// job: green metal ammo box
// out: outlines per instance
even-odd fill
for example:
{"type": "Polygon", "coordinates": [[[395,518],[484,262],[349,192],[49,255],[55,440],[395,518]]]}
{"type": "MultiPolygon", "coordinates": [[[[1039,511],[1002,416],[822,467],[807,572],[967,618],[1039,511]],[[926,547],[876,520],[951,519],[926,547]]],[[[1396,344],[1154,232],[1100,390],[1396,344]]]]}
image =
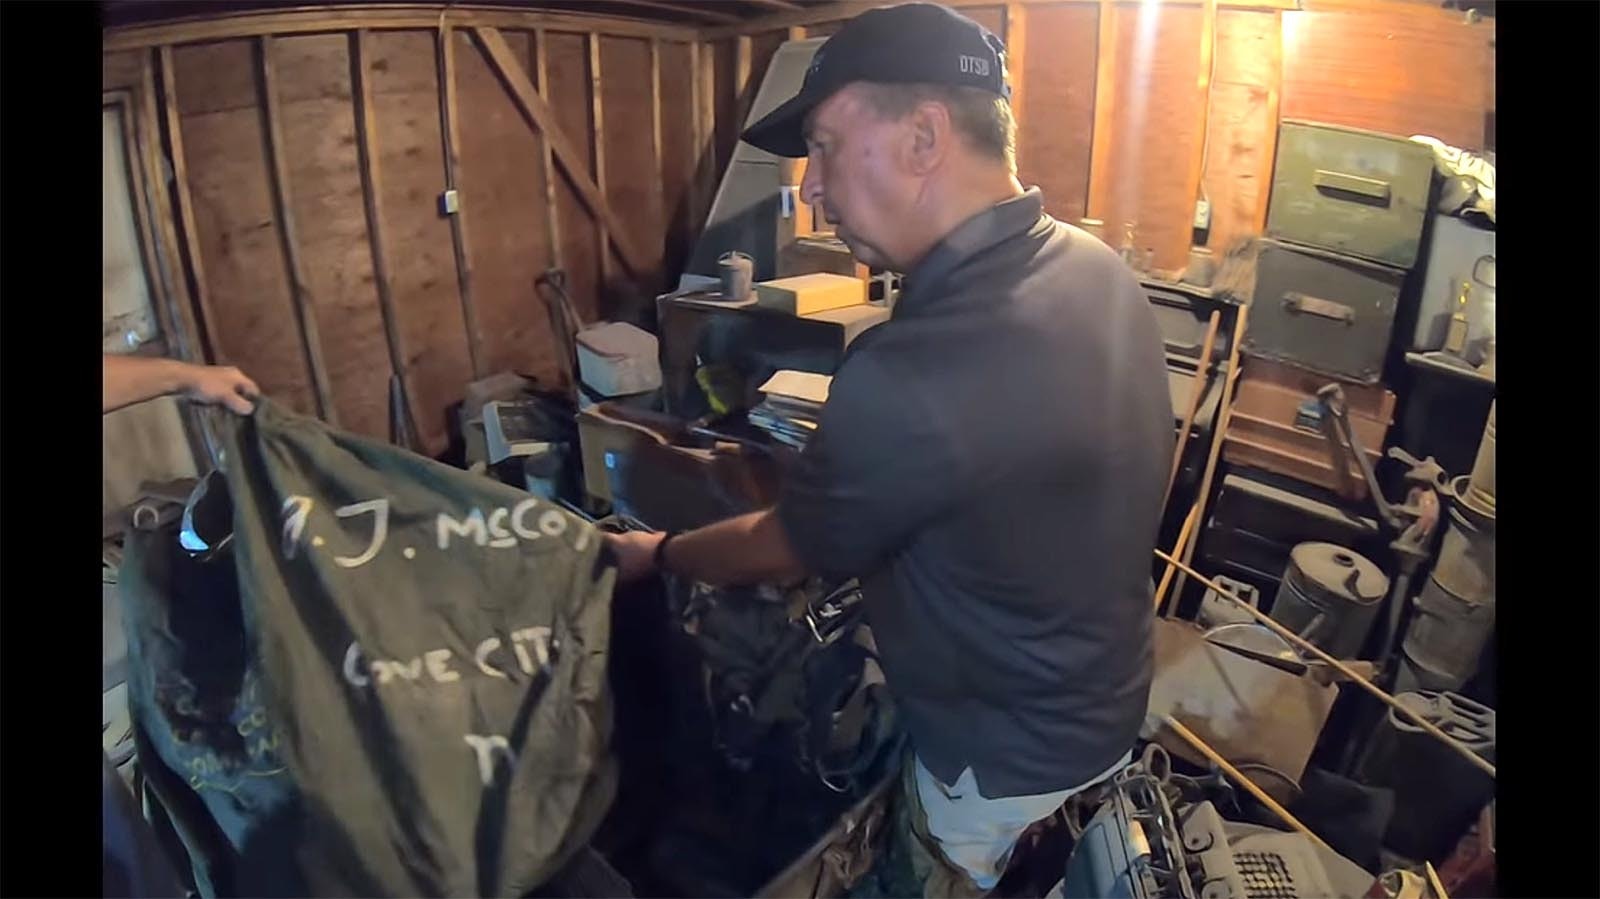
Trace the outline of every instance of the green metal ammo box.
{"type": "Polygon", "coordinates": [[[1395,136],[1308,122],[1284,121],[1280,128],[1266,230],[1268,237],[1329,250],[1401,268],[1411,268],[1417,258],[1431,190],[1434,159],[1430,147],[1395,136]]]}
{"type": "Polygon", "coordinates": [[[1359,384],[1379,383],[1393,329],[1399,294],[1406,274],[1403,270],[1317,249],[1263,239],[1258,242],[1255,282],[1247,329],[1241,347],[1248,355],[1282,362],[1333,378],[1359,384]]]}

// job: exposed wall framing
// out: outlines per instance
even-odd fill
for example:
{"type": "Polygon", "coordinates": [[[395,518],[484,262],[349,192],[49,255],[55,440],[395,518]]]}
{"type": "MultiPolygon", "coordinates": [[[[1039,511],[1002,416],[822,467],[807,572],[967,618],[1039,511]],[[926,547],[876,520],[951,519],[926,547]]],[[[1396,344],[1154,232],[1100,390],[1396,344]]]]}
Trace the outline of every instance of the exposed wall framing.
{"type": "MultiPolygon", "coordinates": [[[[396,379],[425,451],[439,453],[449,441],[448,411],[474,377],[510,368],[554,382],[561,372],[533,281],[550,266],[563,268],[584,317],[630,317],[679,273],[772,55],[784,40],[825,35],[878,0],[805,7],[769,0],[770,13],[735,23],[700,14],[701,28],[624,18],[421,3],[269,10],[110,30],[103,37],[105,89],[126,91],[139,137],[159,289],[185,356],[240,364],[280,403],[372,436],[388,435],[391,380],[396,379]],[[441,194],[453,187],[460,205],[453,216],[441,212],[441,194]]],[[[1131,220],[1159,270],[1181,268],[1189,249],[1194,202],[1203,194],[1213,210],[1207,244],[1219,251],[1262,228],[1279,120],[1306,118],[1481,147],[1492,119],[1494,26],[1410,0],[1161,0],[946,0],[1008,40],[1017,113],[1019,177],[1044,189],[1048,211],[1064,220],[1101,217],[1114,243],[1131,220]]]]}
{"type": "Polygon", "coordinates": [[[390,388],[395,377],[425,452],[443,452],[453,430],[447,413],[472,378],[510,369],[553,382],[562,376],[534,282],[548,267],[564,267],[585,317],[636,315],[673,272],[702,209],[691,202],[715,176],[695,135],[713,119],[696,119],[692,63],[700,48],[693,28],[617,18],[413,4],[358,8],[310,8],[208,17],[105,32],[103,80],[127,94],[134,121],[154,135],[141,176],[168,189],[151,191],[152,245],[162,256],[158,291],[185,338],[186,355],[242,366],[279,403],[373,437],[390,435],[390,388]],[[445,211],[444,194],[454,190],[455,212],[445,211]]]}

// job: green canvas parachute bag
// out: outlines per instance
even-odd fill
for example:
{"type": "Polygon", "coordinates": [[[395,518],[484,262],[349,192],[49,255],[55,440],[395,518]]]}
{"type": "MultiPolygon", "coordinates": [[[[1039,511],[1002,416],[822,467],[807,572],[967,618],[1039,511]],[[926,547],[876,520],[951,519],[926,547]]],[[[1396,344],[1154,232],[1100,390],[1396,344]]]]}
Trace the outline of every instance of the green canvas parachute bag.
{"type": "Polygon", "coordinates": [[[603,818],[615,792],[610,693],[606,673],[614,573],[594,526],[543,499],[373,440],[347,434],[263,401],[252,415],[220,421],[223,469],[206,478],[179,523],[134,514],[120,578],[130,650],[130,703],[143,775],[192,862],[192,882],[203,895],[524,896],[546,881],[584,846],[603,818]]]}

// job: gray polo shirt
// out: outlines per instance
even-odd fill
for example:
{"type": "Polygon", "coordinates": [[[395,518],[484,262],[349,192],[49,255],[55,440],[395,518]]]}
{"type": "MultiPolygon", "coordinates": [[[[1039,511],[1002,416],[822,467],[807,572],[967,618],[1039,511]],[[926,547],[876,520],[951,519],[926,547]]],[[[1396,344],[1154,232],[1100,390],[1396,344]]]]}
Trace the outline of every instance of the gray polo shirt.
{"type": "Polygon", "coordinates": [[[1146,708],[1151,676],[1151,556],[1174,439],[1163,348],[1154,315],[1137,280],[1106,245],[1045,215],[1036,189],[973,217],[951,232],[908,276],[892,318],[858,338],[834,378],[819,427],[785,486],[777,513],[800,560],[822,574],[860,577],[885,671],[922,764],[948,785],[970,766],[984,797],[1042,794],[1079,785],[1103,771],[1133,745],[1146,708]]]}

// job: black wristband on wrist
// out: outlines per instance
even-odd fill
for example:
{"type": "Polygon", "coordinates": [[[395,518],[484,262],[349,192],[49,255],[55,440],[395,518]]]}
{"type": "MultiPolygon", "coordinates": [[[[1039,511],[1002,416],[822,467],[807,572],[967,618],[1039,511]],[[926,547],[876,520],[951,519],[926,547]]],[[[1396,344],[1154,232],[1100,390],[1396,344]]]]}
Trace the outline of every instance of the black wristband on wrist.
{"type": "Polygon", "coordinates": [[[675,531],[671,531],[666,533],[658,543],[653,554],[653,563],[655,568],[658,573],[667,573],[665,551],[667,545],[669,541],[679,534],[675,531]]]}

